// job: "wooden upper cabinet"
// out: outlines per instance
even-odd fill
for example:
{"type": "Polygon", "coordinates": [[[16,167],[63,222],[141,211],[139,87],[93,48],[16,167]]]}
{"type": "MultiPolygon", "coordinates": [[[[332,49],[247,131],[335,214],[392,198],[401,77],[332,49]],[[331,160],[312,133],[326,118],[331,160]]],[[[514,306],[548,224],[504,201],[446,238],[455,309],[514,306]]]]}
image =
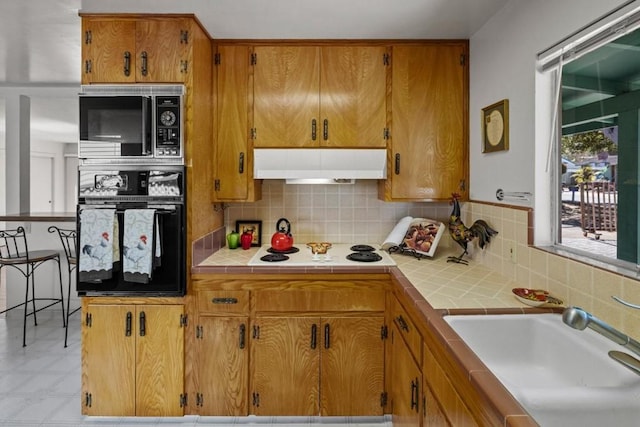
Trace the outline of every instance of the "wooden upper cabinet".
{"type": "Polygon", "coordinates": [[[136,83],[135,71],[136,49],[135,41],[136,21],[119,21],[111,19],[96,19],[82,18],[82,83],[136,83]]]}
{"type": "Polygon", "coordinates": [[[137,54],[136,77],[139,82],[183,82],[191,65],[189,55],[190,19],[172,19],[148,20],[136,21],[136,42],[137,54]]]}
{"type": "Polygon", "coordinates": [[[320,117],[322,121],[322,135],[320,145],[330,147],[386,147],[385,131],[386,127],[386,79],[388,59],[387,48],[382,46],[331,46],[322,48],[321,53],[320,117]]]}
{"type": "Polygon", "coordinates": [[[319,76],[320,52],[318,47],[298,46],[259,46],[254,48],[253,56],[254,90],[254,147],[310,147],[317,146],[320,127],[317,123],[319,106],[319,76]],[[316,131],[314,136],[314,119],[316,131]]]}
{"type": "Polygon", "coordinates": [[[300,148],[323,147],[385,147],[387,72],[385,47],[369,46],[301,46],[280,45],[276,46],[258,46],[254,48],[254,147],[296,147],[300,148]]]}
{"type": "Polygon", "coordinates": [[[218,46],[216,65],[217,80],[216,85],[216,96],[217,102],[216,115],[216,140],[214,156],[214,201],[222,201],[245,200],[249,199],[249,187],[253,187],[253,171],[249,161],[252,154],[249,149],[248,141],[249,119],[248,91],[249,77],[249,60],[250,56],[249,47],[238,45],[232,46],[218,46]]]}
{"type": "Polygon", "coordinates": [[[448,200],[453,192],[460,193],[464,199],[467,195],[468,167],[468,85],[467,42],[431,43],[421,45],[393,45],[392,74],[392,122],[388,179],[380,182],[379,197],[384,200],[419,200],[423,201],[448,200]]]}
{"type": "Polygon", "coordinates": [[[134,19],[111,17],[83,17],[82,22],[83,33],[82,52],[82,83],[127,83],[184,82],[191,66],[189,53],[191,20],[186,18],[160,18],[154,17],[134,19]]]}

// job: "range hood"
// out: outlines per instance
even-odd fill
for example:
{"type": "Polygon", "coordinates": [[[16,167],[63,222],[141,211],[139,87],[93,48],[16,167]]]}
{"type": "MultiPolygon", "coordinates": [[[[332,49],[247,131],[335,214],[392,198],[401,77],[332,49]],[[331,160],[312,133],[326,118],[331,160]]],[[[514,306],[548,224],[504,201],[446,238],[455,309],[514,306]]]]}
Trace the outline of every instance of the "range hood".
{"type": "Polygon", "coordinates": [[[351,183],[357,179],[386,179],[386,149],[254,149],[254,179],[284,179],[289,183],[351,183]]]}

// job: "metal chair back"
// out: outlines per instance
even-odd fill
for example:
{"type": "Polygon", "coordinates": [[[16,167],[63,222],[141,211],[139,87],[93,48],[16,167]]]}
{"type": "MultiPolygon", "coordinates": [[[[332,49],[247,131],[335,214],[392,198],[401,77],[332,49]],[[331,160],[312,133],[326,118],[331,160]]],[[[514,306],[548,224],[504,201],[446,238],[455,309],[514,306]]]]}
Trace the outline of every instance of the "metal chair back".
{"type": "Polygon", "coordinates": [[[11,264],[18,263],[18,261],[24,262],[28,262],[29,258],[28,243],[27,245],[26,233],[23,227],[20,226],[15,229],[4,230],[0,230],[0,263],[7,264],[11,264]]]}
{"type": "Polygon", "coordinates": [[[58,233],[61,243],[63,247],[66,258],[69,264],[69,269],[72,270],[77,262],[76,250],[77,246],[77,233],[75,229],[63,229],[56,226],[50,226],[48,229],[49,233],[56,232],[58,233]]]}

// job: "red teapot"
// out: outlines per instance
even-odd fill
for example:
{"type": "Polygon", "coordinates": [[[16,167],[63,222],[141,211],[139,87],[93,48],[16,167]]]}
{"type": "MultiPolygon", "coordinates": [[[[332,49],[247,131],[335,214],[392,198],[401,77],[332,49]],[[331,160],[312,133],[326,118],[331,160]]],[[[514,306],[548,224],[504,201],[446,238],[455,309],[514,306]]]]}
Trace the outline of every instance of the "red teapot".
{"type": "Polygon", "coordinates": [[[291,234],[291,225],[289,221],[285,218],[280,218],[276,224],[276,233],[272,235],[271,242],[271,246],[274,250],[279,251],[286,251],[290,249],[293,245],[293,238],[291,234]]]}

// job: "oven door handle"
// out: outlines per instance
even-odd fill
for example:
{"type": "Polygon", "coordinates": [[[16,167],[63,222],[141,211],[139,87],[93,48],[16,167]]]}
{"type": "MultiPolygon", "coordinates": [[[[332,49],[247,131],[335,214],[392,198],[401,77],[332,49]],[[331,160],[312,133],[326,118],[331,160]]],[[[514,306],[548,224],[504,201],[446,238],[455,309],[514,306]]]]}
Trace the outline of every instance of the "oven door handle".
{"type": "Polygon", "coordinates": [[[79,211],[81,211],[84,209],[115,209],[117,213],[123,213],[127,210],[132,209],[155,209],[157,214],[168,214],[175,213],[179,205],[153,205],[130,207],[123,207],[122,204],[118,205],[97,205],[87,204],[85,205],[80,205],[79,211]]]}

